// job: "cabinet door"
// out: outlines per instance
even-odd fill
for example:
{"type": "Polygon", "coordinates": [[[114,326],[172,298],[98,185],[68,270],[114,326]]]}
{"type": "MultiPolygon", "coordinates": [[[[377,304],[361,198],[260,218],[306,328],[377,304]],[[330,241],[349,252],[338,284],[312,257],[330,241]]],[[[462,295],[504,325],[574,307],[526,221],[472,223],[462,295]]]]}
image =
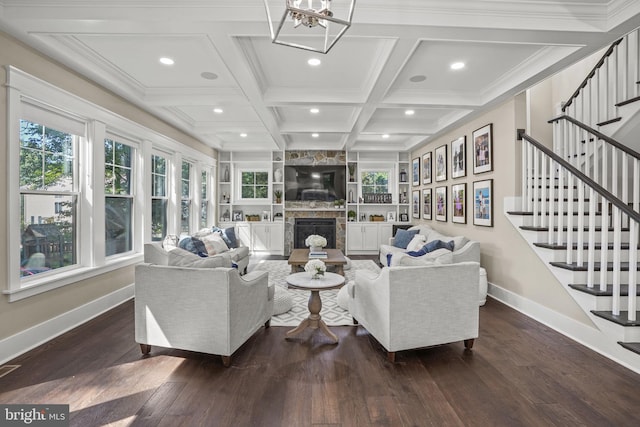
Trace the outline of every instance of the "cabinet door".
{"type": "Polygon", "coordinates": [[[378,224],[362,224],[362,231],[363,234],[362,239],[362,250],[373,251],[379,250],[378,224]]]}
{"type": "Polygon", "coordinates": [[[284,254],[284,223],[274,223],[270,224],[269,251],[275,254],[284,254]]]}
{"type": "Polygon", "coordinates": [[[251,230],[249,224],[244,223],[236,224],[236,234],[239,239],[243,245],[248,247],[251,249],[252,245],[251,238],[251,230]]]}
{"type": "Polygon", "coordinates": [[[348,252],[361,250],[363,245],[362,242],[363,237],[362,234],[362,225],[357,223],[348,223],[346,232],[347,244],[347,250],[348,252]]]}
{"type": "Polygon", "coordinates": [[[252,251],[267,251],[269,247],[269,226],[262,224],[252,224],[251,228],[252,238],[252,251]]]}

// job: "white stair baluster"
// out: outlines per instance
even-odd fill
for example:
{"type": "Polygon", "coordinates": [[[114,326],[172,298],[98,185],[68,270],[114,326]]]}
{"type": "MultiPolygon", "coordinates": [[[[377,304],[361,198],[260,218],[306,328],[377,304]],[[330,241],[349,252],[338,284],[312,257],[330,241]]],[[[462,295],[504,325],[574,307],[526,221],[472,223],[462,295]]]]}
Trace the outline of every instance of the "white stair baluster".
{"type": "MultiPolygon", "coordinates": [[[[620,248],[621,242],[621,220],[620,209],[616,206],[612,206],[613,212],[613,226],[614,230],[613,247],[613,289],[612,293],[613,297],[612,304],[612,311],[614,315],[620,315],[620,294],[621,274],[620,270],[621,266],[621,252],[620,248]]],[[[607,268],[606,264],[605,266],[600,268],[607,268]]]]}
{"type": "Polygon", "coordinates": [[[595,230],[596,224],[596,194],[594,188],[589,188],[589,214],[588,237],[588,257],[587,264],[588,268],[587,275],[587,287],[592,288],[594,287],[595,277],[595,248],[596,234],[595,230]]]}

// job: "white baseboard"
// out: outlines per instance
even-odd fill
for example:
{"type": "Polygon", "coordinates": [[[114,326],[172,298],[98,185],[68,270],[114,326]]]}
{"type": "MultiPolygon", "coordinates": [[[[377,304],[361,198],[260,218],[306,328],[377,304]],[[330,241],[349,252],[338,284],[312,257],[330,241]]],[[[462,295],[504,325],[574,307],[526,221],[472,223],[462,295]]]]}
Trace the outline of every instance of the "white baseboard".
{"type": "Polygon", "coordinates": [[[0,365],[88,321],[98,316],[130,299],[134,297],[134,283],[120,289],[102,297],[53,318],[0,341],[0,365]]]}
{"type": "Polygon", "coordinates": [[[549,327],[575,341],[635,372],[640,374],[640,355],[625,349],[610,339],[598,329],[570,318],[562,314],[496,285],[489,282],[488,287],[488,295],[498,301],[549,327]]]}

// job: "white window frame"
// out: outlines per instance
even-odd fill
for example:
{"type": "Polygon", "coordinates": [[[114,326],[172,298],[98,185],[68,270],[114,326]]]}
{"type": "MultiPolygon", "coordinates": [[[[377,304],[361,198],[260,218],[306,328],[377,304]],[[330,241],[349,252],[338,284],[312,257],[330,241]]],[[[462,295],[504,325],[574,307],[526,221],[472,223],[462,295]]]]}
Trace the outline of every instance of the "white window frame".
{"type": "MultiPolygon", "coordinates": [[[[130,194],[125,196],[124,195],[108,194],[105,192],[104,197],[106,210],[106,198],[111,197],[132,198],[132,216],[131,220],[132,234],[132,247],[130,251],[114,254],[109,256],[105,255],[109,261],[121,257],[126,257],[136,252],[136,237],[140,235],[138,228],[140,224],[136,219],[139,215],[140,209],[138,185],[139,177],[137,172],[140,154],[140,144],[137,142],[108,131],[104,138],[119,143],[129,146],[132,150],[131,157],[131,181],[130,194]]],[[[105,252],[106,250],[106,241],[105,243],[105,252]]],[[[103,151],[103,159],[105,158],[103,151]]],[[[104,141],[103,148],[104,150],[104,141]]]]}
{"type": "Polygon", "coordinates": [[[180,230],[180,234],[191,234],[198,228],[194,228],[194,220],[193,216],[194,208],[194,185],[196,170],[194,163],[188,160],[183,158],[180,164],[180,203],[179,207],[180,213],[180,220],[179,224],[180,230]],[[182,187],[184,183],[184,179],[182,175],[182,170],[185,164],[189,166],[188,189],[188,194],[185,196],[182,191],[182,187]],[[188,200],[188,208],[187,229],[186,231],[182,229],[182,203],[188,200]]]}
{"type": "MultiPolygon", "coordinates": [[[[78,210],[78,263],[71,269],[63,268],[38,275],[27,281],[20,279],[20,203],[8,203],[5,230],[5,251],[7,255],[4,287],[0,291],[7,296],[9,303],[20,300],[141,262],[144,242],[150,241],[150,205],[148,201],[150,189],[150,154],[155,148],[168,154],[169,163],[175,164],[175,159],[187,155],[208,167],[214,167],[213,150],[210,156],[81,98],[11,66],[6,66],[7,125],[6,130],[7,147],[6,178],[8,200],[20,200],[20,119],[32,120],[59,130],[69,131],[57,125],[62,124],[83,131],[70,133],[82,135],[78,148],[79,205],[78,210]],[[126,255],[105,257],[104,139],[107,134],[107,123],[110,130],[117,130],[117,135],[126,135],[131,141],[141,141],[136,153],[134,225],[134,250],[126,255]],[[51,119],[49,123],[25,116],[25,111],[51,119]]],[[[176,230],[176,221],[170,217],[177,213],[176,206],[175,178],[169,178],[174,182],[169,189],[170,199],[168,233],[176,230]]]]}
{"type": "Polygon", "coordinates": [[[370,164],[372,165],[360,166],[358,172],[361,175],[358,178],[359,194],[363,195],[363,188],[362,173],[375,173],[386,172],[388,175],[388,193],[392,193],[392,197],[395,201],[397,198],[397,191],[398,193],[397,184],[395,178],[394,168],[387,165],[382,164],[378,165],[370,164]]]}
{"type": "Polygon", "coordinates": [[[236,168],[236,178],[235,182],[237,183],[236,188],[236,201],[251,205],[253,203],[258,204],[271,203],[272,197],[272,180],[271,169],[263,167],[264,166],[256,167],[246,165],[242,165],[236,168]],[[242,174],[245,173],[267,173],[267,197],[263,198],[242,198],[242,174]]]}

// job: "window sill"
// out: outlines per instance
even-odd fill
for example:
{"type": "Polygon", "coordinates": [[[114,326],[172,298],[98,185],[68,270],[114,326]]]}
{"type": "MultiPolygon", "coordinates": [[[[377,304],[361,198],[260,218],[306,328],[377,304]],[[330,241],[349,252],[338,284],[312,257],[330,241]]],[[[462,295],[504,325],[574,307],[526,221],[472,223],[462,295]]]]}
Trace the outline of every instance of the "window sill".
{"type": "Polygon", "coordinates": [[[95,267],[81,267],[55,275],[29,281],[18,289],[10,290],[4,290],[3,294],[8,295],[8,302],[14,302],[52,290],[106,273],[135,264],[143,261],[143,254],[133,254],[106,261],[106,265],[95,267]]]}

